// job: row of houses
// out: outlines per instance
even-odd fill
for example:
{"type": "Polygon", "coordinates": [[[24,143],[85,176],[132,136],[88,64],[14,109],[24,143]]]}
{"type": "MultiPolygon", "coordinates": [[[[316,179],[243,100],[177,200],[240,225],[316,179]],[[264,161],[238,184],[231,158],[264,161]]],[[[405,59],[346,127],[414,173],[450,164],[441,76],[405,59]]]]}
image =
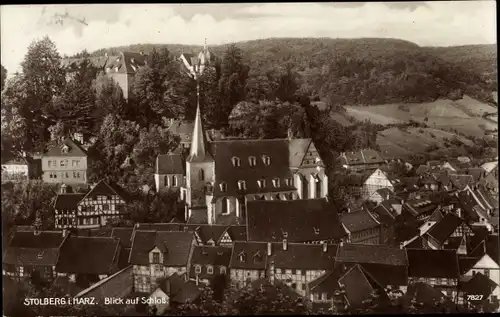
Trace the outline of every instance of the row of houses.
{"type": "Polygon", "coordinates": [[[378,245],[343,243],[329,243],[313,244],[289,242],[285,239],[280,242],[265,242],[245,241],[239,227],[226,227],[223,235],[228,234],[228,240],[221,239],[216,243],[201,238],[200,233],[206,230],[194,227],[182,228],[186,224],[141,224],[131,228],[113,228],[89,232],[89,236],[57,232],[15,231],[4,252],[4,275],[17,279],[29,277],[34,270],[57,282],[69,284],[68,291],[74,295],[84,288],[110,278],[121,269],[131,268],[132,282],[129,286],[135,294],[156,294],[173,275],[181,278],[186,287],[210,285],[221,275],[239,289],[261,279],[266,279],[273,283],[278,282],[286,285],[301,296],[305,296],[313,301],[334,303],[338,298],[338,291],[344,290],[346,299],[342,304],[359,305],[375,288],[387,293],[398,290],[405,293],[409,285],[416,283],[426,283],[457,303],[462,303],[470,283],[479,284],[484,297],[496,302],[499,294],[498,235],[482,234],[463,236],[465,247],[452,248],[447,246],[441,249],[427,248],[411,244],[398,247],[378,245]]]}

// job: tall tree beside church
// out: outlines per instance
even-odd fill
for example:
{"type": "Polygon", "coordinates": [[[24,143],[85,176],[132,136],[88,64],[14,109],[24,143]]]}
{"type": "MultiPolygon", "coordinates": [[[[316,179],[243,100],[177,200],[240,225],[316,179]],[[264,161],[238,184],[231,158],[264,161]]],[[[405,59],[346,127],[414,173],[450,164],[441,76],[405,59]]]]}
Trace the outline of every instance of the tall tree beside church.
{"type": "Polygon", "coordinates": [[[98,113],[98,119],[100,125],[103,119],[109,114],[116,115],[123,114],[126,109],[126,100],[124,99],[123,92],[121,88],[112,77],[110,77],[105,74],[98,74],[95,79],[93,85],[94,90],[96,95],[96,106],[98,113]]]}
{"type": "Polygon", "coordinates": [[[219,81],[220,101],[220,113],[216,127],[224,127],[228,125],[228,118],[234,106],[245,98],[245,86],[249,71],[249,67],[244,63],[241,50],[232,43],[227,49],[223,57],[221,65],[221,77],[219,81]]]}
{"type": "Polygon", "coordinates": [[[66,83],[65,76],[65,72],[61,64],[61,58],[54,43],[47,36],[41,40],[32,42],[28,48],[28,51],[21,65],[23,74],[23,99],[22,106],[19,112],[26,122],[28,135],[26,149],[28,151],[39,151],[43,149],[50,136],[47,128],[56,122],[53,109],[55,97],[62,94],[66,83]]]}
{"type": "Polygon", "coordinates": [[[202,74],[199,79],[200,87],[200,104],[204,118],[204,122],[207,128],[218,127],[218,118],[225,115],[224,110],[220,105],[220,94],[218,84],[219,79],[220,75],[220,69],[218,63],[212,67],[207,67],[202,74]]]}

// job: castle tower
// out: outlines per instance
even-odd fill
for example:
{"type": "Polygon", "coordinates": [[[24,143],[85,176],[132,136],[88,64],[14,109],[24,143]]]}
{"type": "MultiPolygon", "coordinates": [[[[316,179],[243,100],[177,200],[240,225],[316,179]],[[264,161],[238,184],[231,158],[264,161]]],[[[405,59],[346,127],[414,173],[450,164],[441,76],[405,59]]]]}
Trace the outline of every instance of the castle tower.
{"type": "Polygon", "coordinates": [[[209,65],[212,60],[212,55],[208,48],[207,41],[206,37],[205,40],[205,41],[203,49],[202,49],[198,55],[198,58],[200,65],[199,64],[200,74],[203,73],[204,70],[206,66],[210,66],[209,65]]]}
{"type": "Polygon", "coordinates": [[[213,223],[213,214],[211,211],[212,188],[215,180],[215,162],[212,156],[208,150],[206,135],[203,127],[199,102],[199,82],[197,88],[197,107],[191,143],[190,153],[186,161],[186,168],[187,208],[186,221],[195,213],[199,214],[195,217],[198,219],[202,214],[206,216],[208,223],[213,223]]]}

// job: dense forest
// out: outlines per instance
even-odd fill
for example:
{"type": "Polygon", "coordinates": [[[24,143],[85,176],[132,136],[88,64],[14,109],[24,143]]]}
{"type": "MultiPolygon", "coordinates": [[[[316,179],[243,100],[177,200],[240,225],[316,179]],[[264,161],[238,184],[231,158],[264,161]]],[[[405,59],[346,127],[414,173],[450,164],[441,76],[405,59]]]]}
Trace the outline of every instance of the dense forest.
{"type": "MultiPolygon", "coordinates": [[[[250,68],[249,82],[271,77],[277,68],[289,69],[296,75],[300,91],[309,95],[314,100],[324,100],[331,106],[359,104],[367,105],[400,102],[418,102],[431,101],[441,98],[455,99],[467,94],[481,101],[497,105],[490,93],[497,88],[496,73],[496,47],[492,45],[482,45],[438,48],[422,47],[410,42],[394,39],[381,39],[373,38],[351,39],[309,38],[304,39],[284,38],[276,38],[235,43],[243,53],[243,58],[250,68]]],[[[182,52],[197,53],[202,46],[167,45],[157,44],[138,44],[129,46],[104,49],[91,53],[94,57],[105,53],[114,54],[121,51],[151,52],[153,48],[166,47],[172,54],[179,56],[182,52]]],[[[229,45],[221,45],[210,48],[220,57],[229,45]]]]}

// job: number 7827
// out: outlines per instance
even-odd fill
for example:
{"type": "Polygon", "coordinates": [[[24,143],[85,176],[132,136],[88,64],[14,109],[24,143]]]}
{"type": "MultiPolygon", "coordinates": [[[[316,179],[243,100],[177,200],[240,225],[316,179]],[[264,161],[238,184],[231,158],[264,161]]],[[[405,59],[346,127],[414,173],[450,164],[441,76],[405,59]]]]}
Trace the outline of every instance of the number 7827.
{"type": "Polygon", "coordinates": [[[483,299],[483,295],[467,295],[467,300],[470,301],[479,301],[483,299]]]}

